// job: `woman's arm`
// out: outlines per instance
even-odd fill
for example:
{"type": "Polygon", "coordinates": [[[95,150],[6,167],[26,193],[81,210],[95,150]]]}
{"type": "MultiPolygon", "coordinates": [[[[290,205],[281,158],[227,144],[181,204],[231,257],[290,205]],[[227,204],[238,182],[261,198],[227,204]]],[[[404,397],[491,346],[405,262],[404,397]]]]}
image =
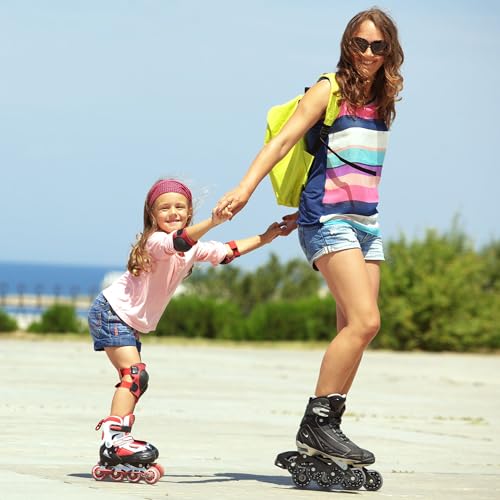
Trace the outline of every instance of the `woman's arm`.
{"type": "Polygon", "coordinates": [[[311,87],[301,100],[296,110],[282,129],[279,134],[263,147],[255,158],[237,187],[225,194],[218,202],[216,206],[217,214],[228,207],[234,215],[240,211],[248,201],[256,188],[264,177],[269,173],[276,163],[282,159],[299,140],[324,114],[328,104],[330,93],[330,84],[328,80],[322,80],[311,87]]]}

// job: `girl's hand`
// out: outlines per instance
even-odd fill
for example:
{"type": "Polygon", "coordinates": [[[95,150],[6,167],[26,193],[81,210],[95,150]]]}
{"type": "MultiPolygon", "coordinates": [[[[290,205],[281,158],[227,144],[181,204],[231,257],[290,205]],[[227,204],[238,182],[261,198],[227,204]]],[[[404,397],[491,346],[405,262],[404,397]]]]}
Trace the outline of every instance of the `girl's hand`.
{"type": "Polygon", "coordinates": [[[264,243],[268,243],[275,239],[278,236],[285,236],[289,233],[286,232],[287,228],[284,222],[277,223],[279,222],[275,222],[271,224],[261,236],[264,243]]]}
{"type": "Polygon", "coordinates": [[[219,216],[225,209],[231,210],[232,214],[231,218],[235,215],[245,206],[248,201],[250,197],[250,193],[246,190],[240,186],[238,186],[221,197],[217,203],[215,210],[219,216]]]}
{"type": "Polygon", "coordinates": [[[215,208],[212,211],[212,222],[214,225],[218,225],[226,221],[231,219],[233,217],[233,213],[227,208],[223,209],[218,214],[215,208]]]}

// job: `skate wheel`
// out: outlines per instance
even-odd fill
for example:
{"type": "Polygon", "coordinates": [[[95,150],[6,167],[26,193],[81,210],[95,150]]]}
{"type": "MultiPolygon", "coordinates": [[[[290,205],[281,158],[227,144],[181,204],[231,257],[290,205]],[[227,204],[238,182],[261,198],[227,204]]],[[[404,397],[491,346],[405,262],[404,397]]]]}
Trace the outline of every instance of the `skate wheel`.
{"type": "Polygon", "coordinates": [[[151,467],[155,467],[159,472],[161,477],[165,475],[165,471],[164,467],[160,464],[159,463],[155,463],[151,465],[153,466],[151,467]]]}
{"type": "Polygon", "coordinates": [[[323,471],[316,473],[315,478],[314,478],[316,482],[320,488],[327,489],[331,487],[334,484],[333,477],[328,474],[327,472],[323,471]]]}
{"type": "Polygon", "coordinates": [[[101,466],[97,465],[95,465],[92,469],[91,473],[93,478],[98,481],[100,481],[104,479],[106,477],[107,473],[106,471],[101,468],[101,466]]]}
{"type": "Polygon", "coordinates": [[[366,478],[365,481],[364,488],[369,491],[376,491],[381,488],[383,484],[383,480],[382,476],[378,471],[372,470],[364,470],[366,478]]]}
{"type": "Polygon", "coordinates": [[[342,482],[342,488],[349,490],[357,490],[361,488],[365,483],[365,475],[362,469],[358,468],[349,468],[344,474],[344,478],[342,482]]]}
{"type": "Polygon", "coordinates": [[[133,472],[129,472],[127,477],[128,477],[129,482],[135,483],[140,481],[141,477],[141,473],[136,471],[131,471],[133,472]]]}
{"type": "Polygon", "coordinates": [[[154,484],[159,481],[159,480],[161,476],[160,471],[155,467],[150,467],[144,474],[144,479],[146,483],[150,484],[154,484]]]}
{"type": "Polygon", "coordinates": [[[297,487],[302,488],[306,487],[310,483],[311,479],[310,475],[308,474],[308,470],[304,467],[299,466],[297,467],[296,467],[292,474],[292,480],[297,487]]]}
{"type": "Polygon", "coordinates": [[[126,472],[119,470],[113,470],[110,475],[113,480],[116,481],[121,481],[125,478],[126,474],[126,472]]]}

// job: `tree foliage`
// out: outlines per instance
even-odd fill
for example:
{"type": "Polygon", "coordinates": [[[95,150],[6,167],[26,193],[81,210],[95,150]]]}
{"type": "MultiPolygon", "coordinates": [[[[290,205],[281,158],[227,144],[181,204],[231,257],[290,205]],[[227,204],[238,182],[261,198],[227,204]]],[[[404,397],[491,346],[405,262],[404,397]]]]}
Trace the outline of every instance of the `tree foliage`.
{"type": "MultiPolygon", "coordinates": [[[[421,239],[408,240],[404,235],[386,243],[386,262],[382,265],[379,303],[383,327],[372,343],[372,347],[396,350],[465,351],[492,351],[500,349],[500,241],[493,241],[478,251],[456,224],[444,235],[429,229],[421,239]]],[[[185,293],[173,297],[157,327],[156,334],[162,336],[202,337],[208,339],[296,341],[318,340],[327,342],[334,337],[336,328],[335,302],[326,290],[320,274],[312,270],[306,260],[296,259],[283,263],[272,253],[267,262],[251,271],[245,271],[233,264],[214,268],[197,266],[185,285],[185,293]]],[[[32,325],[29,330],[40,332],[81,332],[81,325],[73,307],[56,305],[46,310],[39,322],[32,325]]],[[[0,332],[12,327],[12,319],[0,311],[0,332]]]]}
{"type": "Polygon", "coordinates": [[[318,273],[312,270],[308,263],[300,259],[293,259],[283,265],[275,254],[271,254],[267,262],[250,272],[245,272],[233,265],[221,266],[207,270],[196,268],[186,284],[189,291],[199,297],[211,297],[218,300],[225,300],[234,303],[244,315],[248,315],[256,306],[267,302],[280,300],[287,301],[315,296],[321,284],[321,279],[318,273]]]}
{"type": "MultiPolygon", "coordinates": [[[[449,232],[441,234],[434,230],[428,230],[423,238],[410,241],[403,236],[386,244],[387,261],[382,265],[382,277],[379,303],[382,319],[382,330],[372,343],[372,347],[398,350],[463,351],[500,349],[500,242],[495,241],[478,251],[455,223],[449,232]]],[[[188,295],[174,299],[167,309],[163,322],[177,325],[177,332],[185,331],[188,336],[258,340],[330,340],[335,334],[335,305],[331,297],[322,298],[322,279],[304,260],[295,259],[283,264],[272,254],[267,262],[252,272],[245,272],[234,266],[221,266],[216,269],[196,270],[188,282],[188,295]]],[[[159,333],[164,334],[164,327],[160,326],[159,333]]]]}

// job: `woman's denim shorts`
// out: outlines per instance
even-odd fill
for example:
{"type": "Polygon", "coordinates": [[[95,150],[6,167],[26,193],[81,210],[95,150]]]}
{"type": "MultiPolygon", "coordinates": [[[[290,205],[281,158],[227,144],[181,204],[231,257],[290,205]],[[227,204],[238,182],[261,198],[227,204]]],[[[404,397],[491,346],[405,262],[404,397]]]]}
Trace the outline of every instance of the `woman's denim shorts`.
{"type": "Polygon", "coordinates": [[[344,250],[357,248],[362,251],[365,260],[376,261],[381,261],[385,260],[382,242],[380,235],[374,235],[358,229],[348,224],[318,224],[310,226],[299,226],[298,231],[300,244],[309,262],[316,271],[318,269],[314,263],[317,259],[324,255],[344,250]]]}
{"type": "Polygon", "coordinates": [[[137,331],[122,321],[109,304],[104,296],[101,292],[94,301],[88,313],[88,321],[90,332],[94,342],[94,350],[98,351],[102,351],[107,347],[135,346],[140,353],[141,348],[140,335],[137,331]]]}

